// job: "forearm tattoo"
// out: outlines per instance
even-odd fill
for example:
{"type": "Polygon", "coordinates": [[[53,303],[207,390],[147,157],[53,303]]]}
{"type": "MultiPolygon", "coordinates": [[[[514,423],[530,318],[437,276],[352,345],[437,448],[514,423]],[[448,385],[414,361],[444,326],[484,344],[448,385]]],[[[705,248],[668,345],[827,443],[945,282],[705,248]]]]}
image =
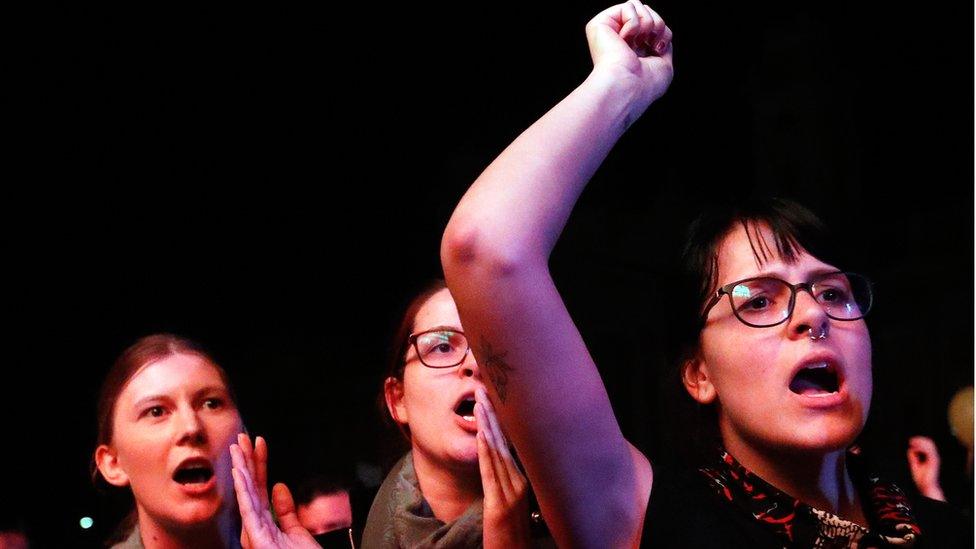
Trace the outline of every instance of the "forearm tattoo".
{"type": "Polygon", "coordinates": [[[493,349],[491,344],[485,338],[480,338],[480,352],[481,362],[480,366],[487,374],[501,402],[505,403],[507,396],[507,387],[509,379],[509,373],[515,371],[504,359],[507,354],[507,351],[497,351],[493,349]]]}

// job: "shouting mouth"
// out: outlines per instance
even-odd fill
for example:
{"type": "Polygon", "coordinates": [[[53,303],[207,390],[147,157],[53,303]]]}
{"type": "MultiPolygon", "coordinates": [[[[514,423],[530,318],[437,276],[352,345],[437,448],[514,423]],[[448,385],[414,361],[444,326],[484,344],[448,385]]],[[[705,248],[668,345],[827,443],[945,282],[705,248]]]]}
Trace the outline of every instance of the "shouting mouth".
{"type": "Polygon", "coordinates": [[[790,390],[798,395],[812,396],[825,395],[837,393],[840,387],[840,380],[836,366],[830,361],[818,361],[804,365],[794,376],[789,386],[790,390]]]}
{"type": "Polygon", "coordinates": [[[475,399],[473,395],[468,395],[458,402],[454,409],[454,413],[466,421],[473,422],[475,421],[474,412],[475,399]]]}
{"type": "Polygon", "coordinates": [[[453,408],[455,423],[463,430],[472,434],[476,434],[478,429],[476,419],[474,414],[475,398],[473,393],[469,393],[462,396],[453,408]]]}
{"type": "Polygon", "coordinates": [[[190,458],[182,462],[173,473],[172,478],[176,483],[180,484],[185,491],[192,493],[198,493],[207,491],[214,485],[214,469],[210,461],[205,458],[190,458]]]}

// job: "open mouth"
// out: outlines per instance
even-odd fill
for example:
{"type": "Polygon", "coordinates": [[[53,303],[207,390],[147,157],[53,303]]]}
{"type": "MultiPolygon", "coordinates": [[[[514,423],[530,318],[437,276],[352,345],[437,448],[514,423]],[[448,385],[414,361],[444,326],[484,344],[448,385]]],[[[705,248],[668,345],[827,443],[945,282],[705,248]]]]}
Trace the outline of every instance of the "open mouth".
{"type": "Polygon", "coordinates": [[[184,462],[177,468],[173,475],[173,480],[182,485],[204,484],[210,481],[214,474],[212,467],[206,459],[192,459],[184,462]]]}
{"type": "Polygon", "coordinates": [[[792,392],[802,395],[823,395],[837,393],[840,385],[840,381],[836,367],[831,362],[821,361],[808,364],[796,373],[789,386],[792,392]]]}
{"type": "Polygon", "coordinates": [[[458,403],[454,409],[455,414],[462,417],[464,420],[473,422],[475,420],[474,415],[474,411],[475,399],[473,395],[465,397],[458,403]]]}

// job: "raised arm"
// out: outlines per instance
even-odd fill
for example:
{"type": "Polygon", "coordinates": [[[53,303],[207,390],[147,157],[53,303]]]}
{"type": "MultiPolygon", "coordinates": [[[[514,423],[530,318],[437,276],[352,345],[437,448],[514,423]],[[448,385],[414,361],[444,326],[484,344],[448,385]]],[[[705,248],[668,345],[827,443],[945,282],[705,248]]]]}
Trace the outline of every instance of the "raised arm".
{"type": "Polygon", "coordinates": [[[622,133],[668,88],[672,75],[670,32],[660,17],[643,4],[632,2],[609,7],[589,22],[585,30],[595,67],[583,83],[515,140],[478,178],[458,205],[444,234],[441,255],[445,276],[502,423],[518,451],[551,530],[560,546],[629,546],[638,539],[651,484],[650,463],[623,438],[601,378],[547,270],[549,256],[581,191],[622,133]]]}

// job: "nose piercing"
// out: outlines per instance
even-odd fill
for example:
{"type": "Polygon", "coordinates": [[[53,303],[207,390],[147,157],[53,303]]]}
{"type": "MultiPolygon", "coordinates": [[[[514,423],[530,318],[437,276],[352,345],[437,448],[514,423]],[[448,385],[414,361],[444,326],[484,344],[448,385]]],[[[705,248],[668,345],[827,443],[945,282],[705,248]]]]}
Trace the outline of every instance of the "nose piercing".
{"type": "Polygon", "coordinates": [[[825,323],[821,328],[819,335],[814,335],[813,329],[812,327],[808,329],[808,335],[810,339],[814,341],[826,339],[828,333],[828,329],[825,323]]]}

